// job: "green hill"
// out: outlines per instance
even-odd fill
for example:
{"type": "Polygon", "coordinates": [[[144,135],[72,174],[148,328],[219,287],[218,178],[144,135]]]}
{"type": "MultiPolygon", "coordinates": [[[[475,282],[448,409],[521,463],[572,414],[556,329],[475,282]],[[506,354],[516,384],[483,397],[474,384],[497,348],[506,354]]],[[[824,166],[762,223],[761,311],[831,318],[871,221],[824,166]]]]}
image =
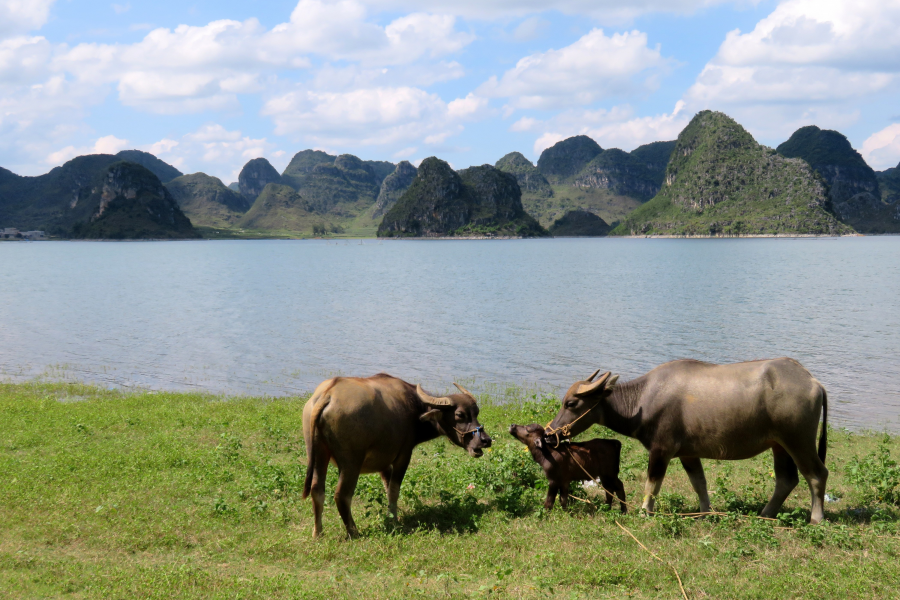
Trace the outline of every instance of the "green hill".
{"type": "Polygon", "coordinates": [[[500,170],[514,175],[516,178],[523,195],[527,194],[542,198],[547,198],[553,196],[553,191],[549,183],[542,173],[525,156],[518,152],[511,152],[496,162],[495,167],[500,170]]]}
{"type": "MultiPolygon", "coordinates": [[[[675,142],[655,142],[641,146],[629,153],[616,148],[604,150],[589,137],[581,135],[566,139],[545,150],[538,162],[538,171],[551,183],[549,193],[545,191],[538,193],[524,186],[522,200],[524,208],[546,228],[570,211],[588,211],[611,223],[617,223],[658,192],[675,142]]],[[[522,156],[517,162],[531,164],[522,156]]],[[[513,152],[501,161],[518,154],[513,152]]]]}
{"type": "Polygon", "coordinates": [[[140,164],[155,174],[163,184],[183,175],[183,173],[173,166],[161,160],[152,154],[138,150],[124,150],[117,153],[115,157],[119,160],[140,164]]]}
{"type": "Polygon", "coordinates": [[[121,161],[108,166],[97,179],[84,203],[91,211],[89,218],[76,222],[72,227],[72,237],[98,239],[195,239],[201,237],[166,188],[154,174],[144,167],[135,163],[121,161]]]}
{"type": "Polygon", "coordinates": [[[815,126],[807,126],[797,130],[787,141],[777,147],[777,151],[784,156],[803,159],[819,173],[828,185],[828,194],[835,214],[858,231],[866,233],[900,232],[900,223],[894,217],[893,206],[883,202],[877,175],[858,152],[853,149],[848,139],[838,131],[822,130],[815,126]]]}
{"type": "Polygon", "coordinates": [[[238,222],[238,226],[245,229],[292,233],[302,232],[311,233],[313,224],[318,222],[315,216],[310,213],[308,202],[290,187],[282,184],[270,183],[264,188],[248,211],[238,222]]]}
{"type": "Polygon", "coordinates": [[[274,168],[266,158],[257,158],[251,160],[245,164],[240,173],[238,183],[241,196],[245,199],[247,205],[252,205],[258,196],[267,185],[271,183],[275,183],[279,184],[283,183],[281,175],[274,168]]]}
{"type": "Polygon", "coordinates": [[[561,183],[568,178],[574,176],[595,157],[602,152],[602,148],[590,137],[583,135],[578,135],[561,141],[544,150],[539,158],[537,167],[551,184],[561,183]]]}
{"type": "Polygon", "coordinates": [[[580,210],[568,211],[562,218],[556,220],[549,229],[550,234],[555,237],[587,237],[604,236],[608,234],[611,228],[604,220],[591,212],[580,210]]]}
{"type": "MultiPolygon", "coordinates": [[[[63,237],[154,238],[190,238],[198,235],[172,197],[152,171],[136,163],[118,160],[117,156],[98,154],[77,157],[43,175],[24,178],[4,169],[0,170],[0,225],[25,230],[43,230],[52,235],[63,237]]],[[[145,154],[137,151],[126,151],[126,155],[141,157],[145,154]]],[[[168,165],[159,160],[155,168],[168,165]]]]}
{"type": "Polygon", "coordinates": [[[666,169],[677,141],[662,141],[654,142],[640,146],[630,152],[631,157],[643,164],[649,171],[652,179],[658,188],[662,186],[664,179],[666,169]]]}
{"type": "Polygon", "coordinates": [[[747,131],[728,116],[718,112],[702,111],[695,116],[678,138],[666,171],[665,184],[655,197],[629,215],[612,233],[617,235],[640,234],[701,235],[794,234],[831,234],[850,233],[852,229],[838,221],[827,209],[829,204],[824,183],[804,161],[787,158],[758,144],[747,131]]]}
{"type": "Polygon", "coordinates": [[[378,230],[378,236],[412,236],[499,235],[536,236],[547,235],[546,231],[524,211],[521,202],[521,192],[514,176],[487,165],[466,169],[457,173],[444,161],[432,157],[423,161],[412,184],[385,216],[378,230]]]}
{"type": "Polygon", "coordinates": [[[178,203],[185,214],[196,227],[223,228],[234,226],[248,210],[250,206],[242,195],[227,187],[217,178],[200,173],[181,176],[167,183],[166,187],[178,203]]]}
{"type": "Polygon", "coordinates": [[[659,191],[659,186],[655,181],[654,173],[643,163],[624,151],[615,148],[603,151],[586,164],[572,179],[573,187],[604,189],[608,189],[617,195],[633,197],[641,201],[649,200],[659,191]]]}

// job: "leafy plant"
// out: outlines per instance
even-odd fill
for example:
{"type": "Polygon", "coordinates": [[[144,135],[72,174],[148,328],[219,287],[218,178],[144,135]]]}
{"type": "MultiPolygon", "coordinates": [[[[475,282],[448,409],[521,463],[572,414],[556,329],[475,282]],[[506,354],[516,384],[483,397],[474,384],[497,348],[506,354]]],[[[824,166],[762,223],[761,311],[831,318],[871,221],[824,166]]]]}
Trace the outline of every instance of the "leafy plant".
{"type": "Polygon", "coordinates": [[[864,502],[881,502],[891,504],[900,505],[900,465],[892,459],[889,445],[891,440],[889,435],[885,435],[877,449],[863,458],[853,457],[846,466],[845,471],[847,478],[857,491],[864,502]]]}

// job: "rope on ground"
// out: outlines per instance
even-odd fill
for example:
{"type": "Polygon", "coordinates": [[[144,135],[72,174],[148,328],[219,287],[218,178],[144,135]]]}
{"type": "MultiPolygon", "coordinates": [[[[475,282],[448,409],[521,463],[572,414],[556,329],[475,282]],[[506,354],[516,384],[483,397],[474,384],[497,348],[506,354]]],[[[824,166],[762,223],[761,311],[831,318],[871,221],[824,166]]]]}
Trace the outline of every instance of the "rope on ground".
{"type": "Polygon", "coordinates": [[[650,550],[643,544],[625,527],[616,520],[615,523],[624,531],[642,548],[654,558],[671,568],[675,575],[684,600],[690,600],[686,592],[679,574],[676,568],[670,563],[661,558],[650,550]]]}

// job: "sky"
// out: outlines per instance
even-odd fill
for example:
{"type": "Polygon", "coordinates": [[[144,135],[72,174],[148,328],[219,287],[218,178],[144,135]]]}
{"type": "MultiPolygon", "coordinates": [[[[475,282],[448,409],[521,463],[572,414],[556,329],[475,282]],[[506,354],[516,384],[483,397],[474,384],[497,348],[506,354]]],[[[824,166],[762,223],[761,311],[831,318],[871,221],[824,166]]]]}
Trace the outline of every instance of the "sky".
{"type": "Polygon", "coordinates": [[[721,110],[741,123],[761,143],[775,147],[799,127],[812,124],[842,132],[876,171],[898,165],[900,149],[900,0],[555,0],[272,0],[261,3],[231,0],[86,2],[77,0],[0,0],[0,166],[22,175],[39,175],[77,155],[137,148],[151,152],[187,173],[202,171],[230,183],[248,160],[265,156],[280,172],[296,152],[309,148],[392,162],[438,156],[457,168],[495,162],[508,152],[519,151],[535,162],[543,149],[571,135],[588,134],[604,148],[632,149],[648,142],[673,139],[701,109],[721,110]]]}

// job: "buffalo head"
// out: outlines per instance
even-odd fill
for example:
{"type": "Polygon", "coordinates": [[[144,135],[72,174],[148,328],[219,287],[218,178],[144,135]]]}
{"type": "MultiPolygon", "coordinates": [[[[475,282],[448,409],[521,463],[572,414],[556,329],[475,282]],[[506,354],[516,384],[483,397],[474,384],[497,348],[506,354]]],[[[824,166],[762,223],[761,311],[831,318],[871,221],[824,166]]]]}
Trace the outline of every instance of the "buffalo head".
{"type": "Polygon", "coordinates": [[[586,430],[592,424],[597,423],[604,426],[603,408],[601,406],[612,391],[619,376],[606,372],[593,382],[600,370],[596,370],[587,380],[575,382],[567,391],[562,401],[562,407],[547,429],[549,435],[558,434],[562,437],[572,437],[586,430]]]}
{"type": "Polygon", "coordinates": [[[440,433],[444,435],[454,444],[467,450],[471,457],[480,457],[483,453],[483,448],[489,447],[492,441],[477,419],[479,411],[475,397],[459,384],[454,383],[461,393],[442,397],[434,397],[426,393],[419,384],[416,389],[418,397],[426,406],[428,410],[419,418],[423,421],[432,421],[440,433]]]}
{"type": "Polygon", "coordinates": [[[532,424],[524,426],[513,424],[509,428],[509,432],[512,436],[525,445],[530,449],[533,447],[540,449],[544,447],[545,430],[540,424],[532,424]]]}

